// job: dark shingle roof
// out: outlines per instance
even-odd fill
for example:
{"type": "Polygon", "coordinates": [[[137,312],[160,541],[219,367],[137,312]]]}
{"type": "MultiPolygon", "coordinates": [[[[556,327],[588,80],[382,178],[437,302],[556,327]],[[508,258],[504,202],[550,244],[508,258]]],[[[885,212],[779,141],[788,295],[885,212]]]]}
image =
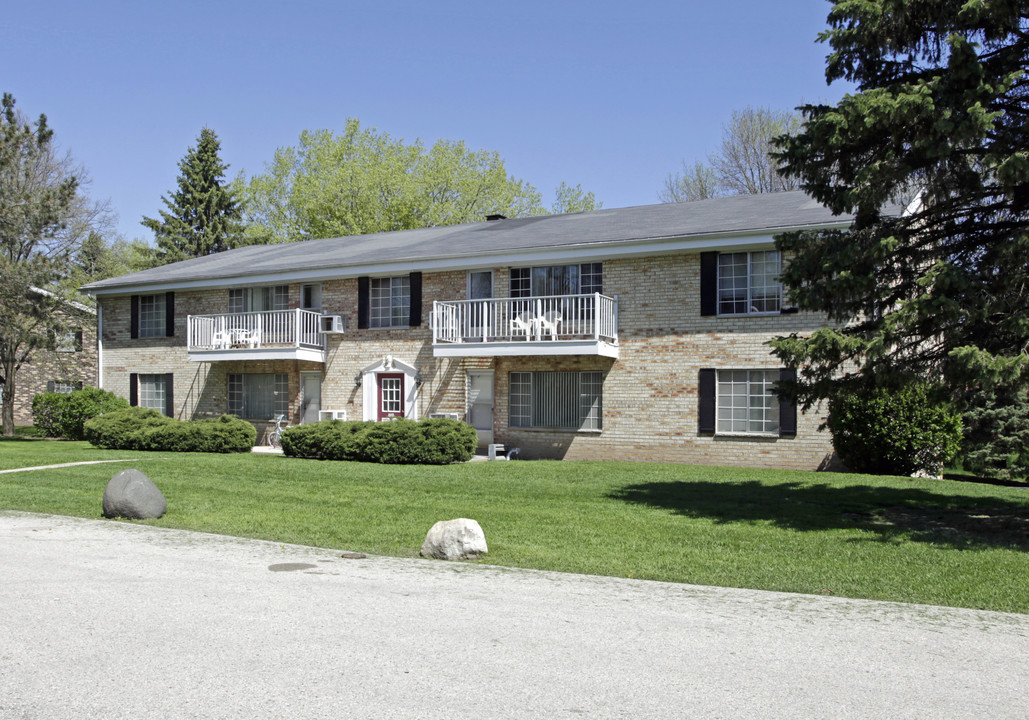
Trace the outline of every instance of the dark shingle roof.
{"type": "Polygon", "coordinates": [[[324,269],[358,269],[363,266],[453,258],[472,258],[512,252],[581,247],[722,234],[744,234],[847,223],[851,218],[836,216],[801,191],[730,197],[686,203],[674,203],[577,213],[488,221],[459,225],[240,248],[84,285],[84,291],[103,291],[136,286],[172,284],[324,269]]]}

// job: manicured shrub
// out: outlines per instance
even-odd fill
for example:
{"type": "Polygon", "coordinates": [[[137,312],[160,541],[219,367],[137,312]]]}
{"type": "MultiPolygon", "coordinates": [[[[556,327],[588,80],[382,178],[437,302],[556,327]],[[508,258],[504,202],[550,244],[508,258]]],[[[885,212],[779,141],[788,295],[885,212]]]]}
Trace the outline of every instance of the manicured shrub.
{"type": "Polygon", "coordinates": [[[875,474],[910,475],[916,473],[938,474],[942,468],[958,451],[962,435],[961,415],[949,404],[935,401],[931,387],[923,383],[912,383],[902,388],[879,388],[839,394],[830,400],[828,423],[836,452],[845,465],[853,471],[875,474]]]}
{"type": "Polygon", "coordinates": [[[461,422],[447,419],[433,419],[417,421],[399,419],[385,422],[326,421],[291,427],[282,434],[282,446],[286,456],[333,460],[375,462],[387,464],[444,464],[470,460],[477,443],[477,434],[473,427],[461,422]]]}
{"type": "Polygon", "coordinates": [[[86,421],[105,413],[128,407],[128,401],[110,392],[94,387],[85,387],[69,393],[60,393],[48,392],[35,395],[32,402],[33,420],[35,427],[48,437],[58,437],[76,440],[85,440],[84,425],[86,421]]]}
{"type": "Polygon", "coordinates": [[[217,418],[202,419],[191,421],[175,421],[171,424],[156,427],[149,436],[150,449],[175,452],[202,452],[217,453],[250,452],[256,441],[256,431],[253,425],[232,415],[224,415],[217,418]]]}
{"type": "Polygon", "coordinates": [[[95,446],[111,449],[144,450],[179,452],[249,452],[256,441],[256,431],[252,425],[231,415],[190,421],[180,421],[165,416],[153,409],[132,407],[103,415],[87,422],[85,426],[86,439],[95,446]]]}

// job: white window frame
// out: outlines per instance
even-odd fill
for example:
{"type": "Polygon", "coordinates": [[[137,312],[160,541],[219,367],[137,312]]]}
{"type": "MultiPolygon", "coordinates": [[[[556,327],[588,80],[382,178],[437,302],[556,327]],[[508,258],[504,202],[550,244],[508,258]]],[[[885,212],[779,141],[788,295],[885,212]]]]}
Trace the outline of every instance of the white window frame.
{"type": "Polygon", "coordinates": [[[535,371],[535,372],[509,372],[509,424],[510,428],[597,432],[602,431],[603,405],[603,373],[599,371],[535,371]],[[563,406],[554,405],[562,402],[568,402],[563,406]]]}
{"type": "Polygon", "coordinates": [[[369,328],[405,327],[410,325],[410,304],[411,298],[410,279],[409,275],[377,278],[370,278],[368,307],[369,328]]]}
{"type": "Polygon", "coordinates": [[[139,309],[138,338],[165,337],[167,334],[166,295],[162,293],[150,295],[139,295],[139,309]]]}
{"type": "Polygon", "coordinates": [[[781,254],[775,250],[729,253],[719,253],[717,277],[717,310],[719,315],[768,315],[779,314],[782,308],[783,292],[781,283],[774,279],[781,274],[781,254]],[[774,266],[774,272],[769,272],[766,266],[771,262],[774,266]],[[731,268],[736,271],[731,274],[726,271],[731,268]],[[742,304],[743,310],[736,309],[742,304]],[[745,267],[745,272],[739,271],[745,267]]]}
{"type": "Polygon", "coordinates": [[[715,435],[779,437],[779,398],[774,392],[774,387],[780,376],[780,370],[717,370],[715,435]]]}
{"type": "Polygon", "coordinates": [[[55,352],[62,353],[73,353],[81,351],[82,348],[80,338],[81,329],[79,327],[55,334],[55,352]]]}
{"type": "Polygon", "coordinates": [[[574,272],[569,272],[574,278],[575,287],[570,288],[571,292],[563,294],[575,295],[602,292],[603,262],[590,263],[524,267],[511,268],[509,272],[509,295],[513,298],[551,296],[556,295],[540,285],[541,280],[545,286],[550,281],[546,276],[556,270],[569,271],[574,267],[574,272]]]}
{"type": "Polygon", "coordinates": [[[137,374],[137,406],[147,408],[154,409],[163,414],[167,412],[167,378],[166,374],[137,374]]]}

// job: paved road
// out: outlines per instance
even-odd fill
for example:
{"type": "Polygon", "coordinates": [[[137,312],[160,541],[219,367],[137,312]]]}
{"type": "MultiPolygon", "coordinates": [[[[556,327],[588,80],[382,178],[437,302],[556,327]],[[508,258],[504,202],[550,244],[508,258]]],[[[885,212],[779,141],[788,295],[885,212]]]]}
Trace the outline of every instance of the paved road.
{"type": "Polygon", "coordinates": [[[39,718],[685,718],[1024,718],[1029,716],[1029,616],[504,569],[478,565],[387,558],[345,559],[335,551],[145,527],[126,523],[0,512],[0,719],[39,718]]]}

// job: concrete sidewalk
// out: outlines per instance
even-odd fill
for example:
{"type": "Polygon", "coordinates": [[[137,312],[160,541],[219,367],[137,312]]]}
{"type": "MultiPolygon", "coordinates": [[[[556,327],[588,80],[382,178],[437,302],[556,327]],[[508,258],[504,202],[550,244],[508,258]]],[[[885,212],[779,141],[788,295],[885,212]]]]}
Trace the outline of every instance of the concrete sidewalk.
{"type": "Polygon", "coordinates": [[[534,718],[1025,718],[1028,714],[1029,616],[497,568],[478,565],[387,558],[343,559],[343,549],[327,550],[161,529],[125,523],[0,511],[0,718],[534,718]]]}

